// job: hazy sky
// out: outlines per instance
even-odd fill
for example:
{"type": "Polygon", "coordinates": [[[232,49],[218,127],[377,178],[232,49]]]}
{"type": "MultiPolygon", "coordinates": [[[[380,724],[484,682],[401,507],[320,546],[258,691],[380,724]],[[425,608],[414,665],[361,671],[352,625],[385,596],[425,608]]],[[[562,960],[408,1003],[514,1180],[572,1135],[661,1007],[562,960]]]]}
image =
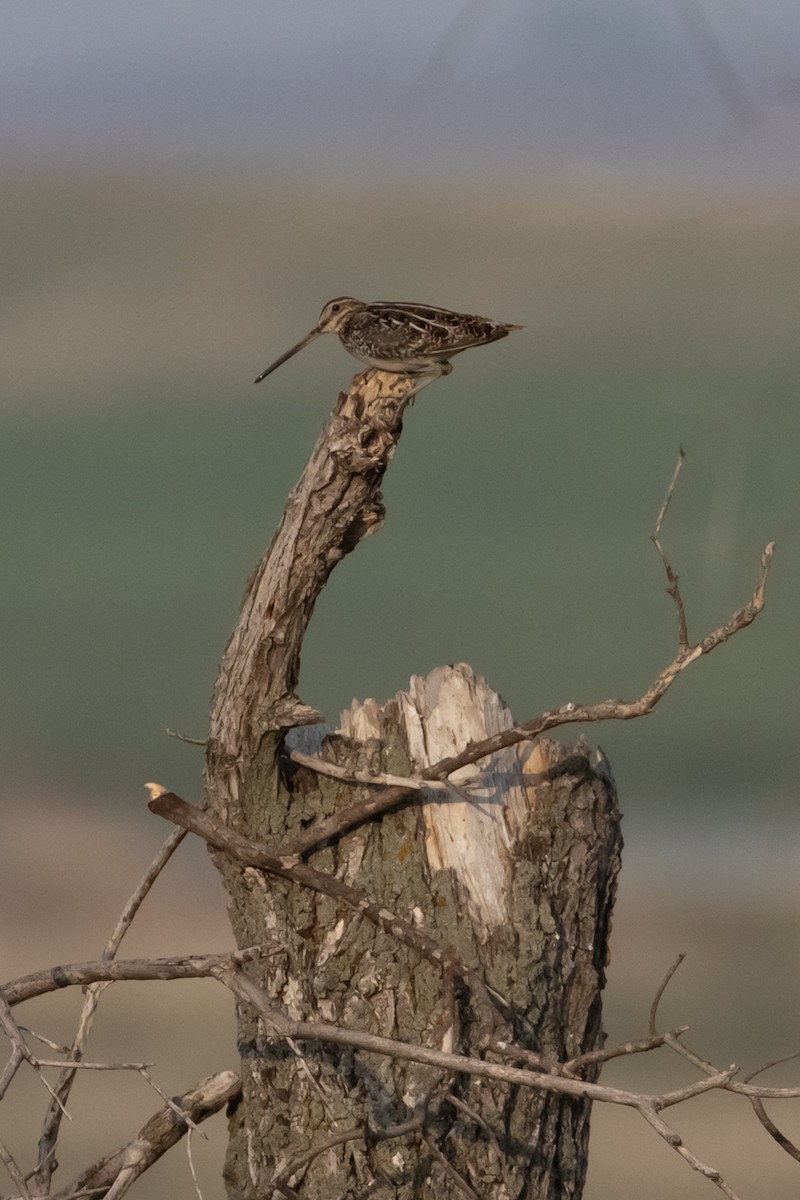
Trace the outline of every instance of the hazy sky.
{"type": "Polygon", "coordinates": [[[800,144],[800,10],[794,0],[690,0],[472,0],[406,0],[401,6],[372,0],[215,2],[208,0],[137,0],[137,4],[90,0],[55,6],[50,0],[13,0],[3,6],[3,35],[0,41],[0,126],[6,153],[46,158],[90,154],[233,157],[262,165],[275,156],[338,160],[368,167],[466,165],[473,159],[514,161],[524,170],[549,158],[599,158],[724,163],[792,171],[800,144]]]}

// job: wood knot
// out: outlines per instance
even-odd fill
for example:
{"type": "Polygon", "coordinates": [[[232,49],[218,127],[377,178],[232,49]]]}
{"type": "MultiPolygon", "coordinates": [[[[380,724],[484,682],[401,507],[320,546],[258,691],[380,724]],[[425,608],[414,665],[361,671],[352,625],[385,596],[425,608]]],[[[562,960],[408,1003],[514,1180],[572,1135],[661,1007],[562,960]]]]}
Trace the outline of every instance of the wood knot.
{"type": "Polygon", "coordinates": [[[383,469],[394,450],[398,435],[380,421],[370,417],[359,420],[351,418],[340,417],[331,423],[328,441],[328,450],[332,458],[340,469],[351,474],[368,474],[376,469],[383,469]]]}

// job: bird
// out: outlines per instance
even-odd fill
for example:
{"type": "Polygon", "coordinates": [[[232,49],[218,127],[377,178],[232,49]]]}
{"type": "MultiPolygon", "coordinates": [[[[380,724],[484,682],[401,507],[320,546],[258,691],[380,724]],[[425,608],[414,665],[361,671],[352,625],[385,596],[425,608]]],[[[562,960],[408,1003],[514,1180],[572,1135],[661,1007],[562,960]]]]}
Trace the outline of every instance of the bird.
{"type": "Polygon", "coordinates": [[[525,326],[498,322],[482,316],[461,313],[427,304],[388,301],[366,302],[345,296],[332,299],[325,304],[315,327],[299,342],[258,375],[254,382],[258,384],[322,333],[335,333],[348,352],[371,367],[392,373],[425,378],[429,383],[452,370],[451,357],[470,348],[491,343],[525,326]]]}

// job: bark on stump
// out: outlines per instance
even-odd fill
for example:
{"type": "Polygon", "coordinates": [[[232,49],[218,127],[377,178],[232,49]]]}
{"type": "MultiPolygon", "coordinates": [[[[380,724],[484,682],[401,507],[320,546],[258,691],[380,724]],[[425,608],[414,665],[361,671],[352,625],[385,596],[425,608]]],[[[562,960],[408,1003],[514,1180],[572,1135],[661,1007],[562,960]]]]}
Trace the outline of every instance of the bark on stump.
{"type": "MultiPolygon", "coordinates": [[[[484,979],[497,1006],[504,1037],[551,1060],[564,1060],[602,1045],[601,994],[621,842],[615,790],[605,761],[551,742],[511,747],[453,777],[457,792],[399,793],[397,808],[312,852],[310,863],[353,884],[390,911],[417,923],[484,979]]],[[[315,1200],[363,1196],[554,1200],[581,1196],[587,1163],[589,1103],[463,1076],[449,1076],[430,1067],[321,1044],[292,1046],[269,1039],[244,1005],[238,1014],[244,1097],[233,1116],[225,1178],[234,1200],[292,1194],[315,1200]]],[[[213,811],[246,837],[276,845],[316,820],[353,804],[364,790],[288,763],[283,745],[320,737],[321,729],[297,730],[318,716],[295,698],[301,642],[316,599],[334,565],[383,519],[379,485],[399,437],[411,383],[403,378],[371,371],[355,379],[324,429],[272,543],[250,581],[241,616],[225,653],[215,696],[207,761],[207,795],[213,811]]],[[[480,1054],[479,1027],[472,998],[462,982],[344,905],[214,855],[229,893],[233,930],[240,947],[277,937],[286,949],[247,970],[295,1018],[324,1020],[417,1044],[480,1054]]],[[[439,669],[381,707],[372,700],[352,707],[322,745],[323,756],[351,769],[407,775],[514,723],[503,702],[465,666],[439,669]]]]}

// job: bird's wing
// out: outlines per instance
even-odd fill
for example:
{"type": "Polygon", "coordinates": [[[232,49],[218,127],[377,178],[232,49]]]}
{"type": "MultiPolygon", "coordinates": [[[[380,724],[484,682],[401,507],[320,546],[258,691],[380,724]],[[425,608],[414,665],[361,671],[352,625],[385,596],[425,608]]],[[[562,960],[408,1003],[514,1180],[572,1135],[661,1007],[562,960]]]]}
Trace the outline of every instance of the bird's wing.
{"type": "Polygon", "coordinates": [[[449,355],[496,340],[507,335],[515,326],[502,324],[480,316],[460,313],[430,305],[398,302],[376,302],[366,306],[365,313],[371,320],[379,323],[386,329],[392,331],[414,331],[418,336],[418,343],[431,358],[446,359],[449,355]]]}

